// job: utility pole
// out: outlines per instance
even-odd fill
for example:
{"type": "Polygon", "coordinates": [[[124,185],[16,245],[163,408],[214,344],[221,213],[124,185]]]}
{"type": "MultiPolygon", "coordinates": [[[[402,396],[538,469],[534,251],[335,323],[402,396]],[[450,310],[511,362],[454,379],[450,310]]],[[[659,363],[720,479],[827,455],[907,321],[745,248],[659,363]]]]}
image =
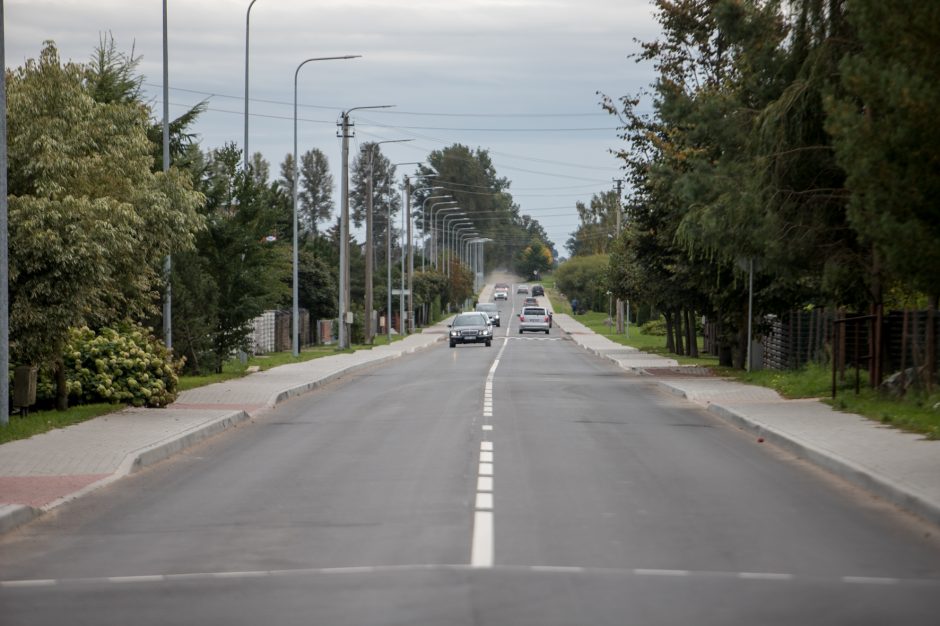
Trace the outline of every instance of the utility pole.
{"type": "Polygon", "coordinates": [[[413,278],[414,270],[412,222],[410,210],[410,183],[408,175],[404,176],[404,191],[405,197],[404,208],[407,224],[407,255],[408,259],[407,302],[408,327],[409,333],[413,333],[415,329],[413,301],[413,278]]]}
{"type": "Polygon", "coordinates": [[[387,297],[386,320],[385,324],[388,344],[391,345],[392,341],[391,329],[392,321],[392,255],[391,236],[392,232],[391,221],[391,202],[389,198],[386,202],[386,234],[387,256],[387,297]]]}
{"type": "Polygon", "coordinates": [[[369,169],[367,199],[366,229],[365,296],[365,343],[371,345],[374,337],[372,312],[373,308],[373,193],[374,167],[374,151],[375,143],[369,147],[369,160],[368,165],[369,169]]]}
{"type": "MultiPolygon", "coordinates": [[[[405,289],[405,255],[406,257],[404,244],[402,241],[401,250],[401,267],[400,284],[401,286],[399,300],[399,311],[400,315],[399,324],[399,332],[401,336],[405,336],[405,297],[404,293],[405,289]]],[[[405,226],[404,222],[405,216],[403,210],[402,215],[402,233],[405,233],[405,226]]],[[[403,193],[407,193],[405,190],[403,193]]]]}
{"type": "Polygon", "coordinates": [[[339,331],[338,346],[341,350],[349,347],[349,341],[346,311],[348,307],[348,218],[349,214],[348,181],[348,163],[349,111],[343,111],[341,117],[342,157],[341,192],[340,238],[339,245],[339,322],[338,327],[339,331]]]}
{"type": "MultiPolygon", "coordinates": [[[[616,186],[617,201],[616,210],[616,233],[618,238],[621,232],[621,219],[622,209],[621,205],[622,179],[614,179],[616,186]]],[[[616,332],[623,335],[625,331],[624,310],[624,302],[618,297],[616,301],[616,332]]]]}

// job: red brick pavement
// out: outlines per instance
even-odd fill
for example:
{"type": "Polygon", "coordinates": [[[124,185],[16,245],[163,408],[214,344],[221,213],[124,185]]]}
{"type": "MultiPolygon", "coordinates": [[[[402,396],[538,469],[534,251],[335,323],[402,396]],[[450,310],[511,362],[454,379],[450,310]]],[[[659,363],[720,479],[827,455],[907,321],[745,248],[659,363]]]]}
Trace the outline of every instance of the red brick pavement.
{"type": "Polygon", "coordinates": [[[0,503],[25,505],[35,507],[41,507],[62,497],[75,492],[110,475],[108,474],[56,476],[28,476],[0,477],[0,503]]]}

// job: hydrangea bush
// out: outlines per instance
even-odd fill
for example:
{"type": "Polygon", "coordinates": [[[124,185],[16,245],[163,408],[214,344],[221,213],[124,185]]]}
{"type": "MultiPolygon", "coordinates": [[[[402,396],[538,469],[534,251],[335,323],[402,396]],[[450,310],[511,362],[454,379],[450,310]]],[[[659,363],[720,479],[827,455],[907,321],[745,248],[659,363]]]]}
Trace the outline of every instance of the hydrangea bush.
{"type": "MultiPolygon", "coordinates": [[[[184,360],[174,361],[163,343],[151,335],[149,330],[137,325],[129,324],[118,328],[103,328],[97,333],[86,327],[72,330],[64,354],[70,403],[79,404],[100,402],[123,403],[134,406],[162,407],[172,402],[177,396],[178,376],[184,360]]],[[[40,397],[53,398],[55,394],[54,381],[51,376],[42,375],[37,392],[40,397]]]]}

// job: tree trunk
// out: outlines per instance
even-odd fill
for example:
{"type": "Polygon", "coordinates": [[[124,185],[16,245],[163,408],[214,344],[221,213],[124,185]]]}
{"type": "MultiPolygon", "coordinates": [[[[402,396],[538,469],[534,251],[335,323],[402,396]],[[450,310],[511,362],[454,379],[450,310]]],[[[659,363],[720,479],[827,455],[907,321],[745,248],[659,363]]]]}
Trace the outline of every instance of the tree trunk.
{"type": "Polygon", "coordinates": [[[671,311],[667,310],[663,314],[665,319],[666,327],[666,350],[672,353],[675,353],[675,346],[673,332],[673,323],[671,311]]]}
{"type": "Polygon", "coordinates": [[[56,400],[55,405],[57,411],[64,411],[68,409],[68,393],[65,366],[63,357],[61,355],[55,359],[56,400]]]}
{"type": "Polygon", "coordinates": [[[682,322],[683,312],[681,308],[674,309],[674,318],[675,348],[676,346],[675,354],[682,356],[685,354],[683,336],[683,324],[682,322]]]}
{"type": "Polygon", "coordinates": [[[932,391],[932,386],[936,376],[937,357],[936,346],[937,348],[936,327],[936,312],[938,304],[938,295],[931,295],[928,300],[928,310],[926,335],[927,345],[927,372],[928,370],[927,389],[928,394],[932,391]]]}
{"type": "Polygon", "coordinates": [[[687,309],[686,314],[687,324],[686,324],[688,340],[687,344],[689,349],[688,351],[688,355],[694,358],[699,358],[699,353],[697,343],[697,336],[695,320],[695,313],[692,309],[687,309]]]}

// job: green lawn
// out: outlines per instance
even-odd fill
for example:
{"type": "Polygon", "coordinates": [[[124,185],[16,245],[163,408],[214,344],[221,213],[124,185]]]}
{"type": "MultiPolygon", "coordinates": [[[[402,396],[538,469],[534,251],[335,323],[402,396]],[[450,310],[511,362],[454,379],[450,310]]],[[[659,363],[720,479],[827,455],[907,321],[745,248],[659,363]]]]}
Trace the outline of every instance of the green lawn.
{"type": "Polygon", "coordinates": [[[6,427],[0,427],[0,444],[15,440],[24,439],[58,428],[62,428],[103,415],[124,409],[125,405],[113,404],[92,404],[74,407],[62,412],[50,410],[31,412],[24,419],[18,415],[11,415],[9,423],[6,427]]]}
{"type": "Polygon", "coordinates": [[[861,415],[873,420],[908,431],[925,435],[927,439],[940,440],[940,389],[936,389],[930,394],[914,389],[909,390],[905,397],[899,398],[886,395],[866,386],[864,371],[860,392],[857,396],[854,390],[854,372],[847,371],[845,381],[837,380],[837,395],[835,399],[831,398],[832,372],[830,367],[817,364],[811,364],[803,369],[790,371],[767,370],[751,372],[721,368],[716,372],[749,383],[773,388],[786,398],[818,398],[838,410],[861,415]]]}
{"type": "MultiPolygon", "coordinates": [[[[712,368],[718,375],[736,379],[742,382],[773,388],[786,398],[818,398],[838,410],[858,414],[879,422],[923,435],[932,440],[940,439],[940,388],[929,394],[912,390],[903,398],[890,397],[865,386],[864,377],[859,395],[854,393],[854,373],[846,372],[846,380],[837,383],[837,398],[831,399],[832,372],[828,366],[812,365],[800,370],[790,371],[765,370],[752,372],[718,367],[717,358],[709,355],[696,359],[677,356],[665,351],[665,337],[645,334],[631,325],[628,336],[614,334],[607,322],[607,313],[589,312],[574,318],[584,325],[616,342],[650,352],[674,358],[681,364],[693,364],[712,368]]],[[[542,283],[555,311],[571,314],[570,304],[556,291],[552,276],[545,276],[542,283]]]]}

